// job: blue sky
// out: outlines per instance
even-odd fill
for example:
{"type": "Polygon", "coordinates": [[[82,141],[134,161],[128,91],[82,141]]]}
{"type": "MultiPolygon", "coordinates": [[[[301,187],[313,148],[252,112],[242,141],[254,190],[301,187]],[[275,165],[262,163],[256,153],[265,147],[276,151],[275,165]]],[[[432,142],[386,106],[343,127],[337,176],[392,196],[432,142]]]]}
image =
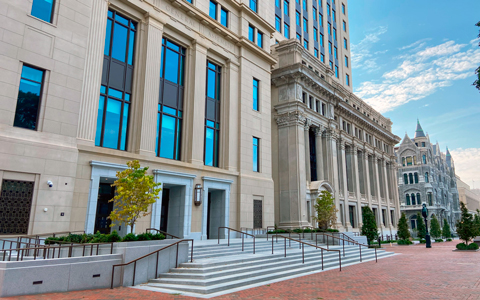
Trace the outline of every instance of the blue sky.
{"type": "Polygon", "coordinates": [[[475,25],[480,19],[480,1],[476,0],[453,1],[441,0],[418,1],[408,0],[399,1],[385,0],[350,0],[348,4],[353,74],[353,89],[356,94],[393,121],[393,132],[403,138],[406,132],[413,137],[418,117],[424,130],[429,133],[431,142],[439,141],[443,152],[448,145],[454,159],[457,173],[463,180],[472,186],[473,179],[476,183],[475,188],[480,187],[480,93],[471,85],[475,79],[474,71],[480,64],[480,49],[477,38],[479,31],[475,25]]]}

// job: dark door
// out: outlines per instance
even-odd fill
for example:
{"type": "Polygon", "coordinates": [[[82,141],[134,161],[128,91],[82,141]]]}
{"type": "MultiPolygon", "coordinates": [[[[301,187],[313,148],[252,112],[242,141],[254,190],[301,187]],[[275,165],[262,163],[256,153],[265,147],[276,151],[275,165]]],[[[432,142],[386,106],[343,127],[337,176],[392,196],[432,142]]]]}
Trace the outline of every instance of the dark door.
{"type": "Polygon", "coordinates": [[[110,226],[111,220],[108,218],[113,209],[113,202],[109,202],[115,195],[115,187],[112,187],[110,183],[100,183],[99,189],[99,193],[97,203],[96,217],[94,233],[98,232],[105,234],[109,234],[111,229],[110,226]]]}
{"type": "Polygon", "coordinates": [[[263,224],[262,215],[263,215],[262,206],[262,200],[254,200],[254,216],[253,214],[254,220],[253,228],[255,229],[258,228],[262,228],[263,224]]]}
{"type": "Polygon", "coordinates": [[[169,232],[167,231],[168,219],[169,199],[169,189],[166,189],[166,188],[162,190],[162,200],[161,211],[160,230],[161,230],[165,232],[169,232]]]}
{"type": "Polygon", "coordinates": [[[354,211],[355,207],[353,206],[349,206],[349,215],[350,223],[353,228],[355,228],[355,213],[354,211]]]}
{"type": "Polygon", "coordinates": [[[210,237],[210,226],[211,208],[211,194],[209,191],[208,196],[208,201],[207,218],[207,229],[206,227],[207,233],[207,239],[211,238],[210,237]]]}
{"type": "Polygon", "coordinates": [[[1,189],[0,200],[0,234],[27,234],[28,230],[29,220],[33,194],[34,182],[10,180],[3,180],[1,189]]]}

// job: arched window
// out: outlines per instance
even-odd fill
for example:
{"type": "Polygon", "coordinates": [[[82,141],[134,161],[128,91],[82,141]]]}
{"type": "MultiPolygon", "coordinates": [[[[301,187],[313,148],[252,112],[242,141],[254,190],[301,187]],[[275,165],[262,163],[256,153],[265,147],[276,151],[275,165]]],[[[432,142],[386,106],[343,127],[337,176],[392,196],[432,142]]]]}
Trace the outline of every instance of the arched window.
{"type": "Polygon", "coordinates": [[[421,202],[421,198],[420,193],[417,193],[416,197],[417,197],[416,201],[417,199],[417,204],[419,204],[420,206],[421,202]]]}
{"type": "Polygon", "coordinates": [[[426,157],[426,155],[423,155],[422,158],[423,164],[427,164],[426,157]]]}
{"type": "Polygon", "coordinates": [[[427,193],[427,197],[428,203],[429,206],[433,206],[432,195],[432,193],[427,193]]]}
{"type": "Polygon", "coordinates": [[[413,193],[412,192],[411,197],[412,205],[416,205],[415,194],[413,193]]]}
{"type": "Polygon", "coordinates": [[[415,181],[413,182],[418,183],[418,173],[414,173],[414,177],[415,181]]]}
{"type": "Polygon", "coordinates": [[[425,182],[428,183],[429,182],[428,173],[427,171],[425,174],[425,182]]]}
{"type": "Polygon", "coordinates": [[[402,166],[405,166],[405,157],[402,157],[402,166]]]}
{"type": "Polygon", "coordinates": [[[415,215],[414,215],[410,217],[411,225],[411,229],[415,229],[416,227],[417,216],[415,215]]]}
{"type": "Polygon", "coordinates": [[[409,173],[409,180],[410,184],[413,184],[413,174],[411,173],[409,173]]]}
{"type": "Polygon", "coordinates": [[[404,175],[404,184],[408,184],[408,176],[405,172],[404,175]]]}
{"type": "Polygon", "coordinates": [[[410,195],[408,194],[406,194],[406,205],[410,205],[410,195]]]}

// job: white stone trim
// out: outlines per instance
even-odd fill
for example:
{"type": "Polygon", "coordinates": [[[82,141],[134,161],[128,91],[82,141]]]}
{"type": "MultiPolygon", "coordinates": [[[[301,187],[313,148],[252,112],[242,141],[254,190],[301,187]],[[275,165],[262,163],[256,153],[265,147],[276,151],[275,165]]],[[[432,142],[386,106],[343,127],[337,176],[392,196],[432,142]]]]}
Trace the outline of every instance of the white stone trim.
{"type": "Polygon", "coordinates": [[[201,239],[206,241],[207,237],[207,227],[208,205],[208,190],[210,189],[225,190],[225,195],[224,202],[225,200],[224,221],[225,226],[229,226],[229,212],[230,192],[230,188],[233,180],[215,178],[211,177],[203,176],[203,203],[202,224],[201,239]]]}

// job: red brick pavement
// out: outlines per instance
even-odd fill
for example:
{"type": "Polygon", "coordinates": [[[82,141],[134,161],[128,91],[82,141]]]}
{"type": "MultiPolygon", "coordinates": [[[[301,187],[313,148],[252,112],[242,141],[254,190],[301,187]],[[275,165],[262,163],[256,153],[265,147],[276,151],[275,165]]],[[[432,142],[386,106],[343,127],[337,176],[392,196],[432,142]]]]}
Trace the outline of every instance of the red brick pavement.
{"type": "MultiPolygon", "coordinates": [[[[345,299],[469,299],[480,299],[480,252],[451,252],[458,241],[434,244],[431,249],[426,249],[424,245],[410,246],[387,246],[388,250],[401,254],[389,258],[381,259],[378,263],[369,262],[343,268],[342,272],[335,270],[310,275],[221,296],[214,299],[345,299]]],[[[129,288],[94,290],[15,297],[5,299],[146,299],[195,299],[190,297],[147,291],[129,288]]]]}

